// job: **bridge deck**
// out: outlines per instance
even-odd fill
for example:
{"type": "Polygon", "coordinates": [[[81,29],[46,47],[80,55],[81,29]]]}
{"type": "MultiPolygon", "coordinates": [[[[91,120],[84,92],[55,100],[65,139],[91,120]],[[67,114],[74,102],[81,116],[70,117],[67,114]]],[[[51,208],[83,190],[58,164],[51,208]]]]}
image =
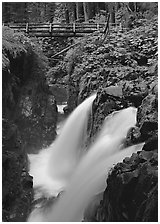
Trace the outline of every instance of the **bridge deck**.
{"type": "Polygon", "coordinates": [[[74,36],[78,36],[76,37],[82,36],[85,34],[92,33],[96,31],[102,32],[103,34],[105,27],[105,23],[95,24],[97,23],[74,23],[70,24],[50,23],[26,23],[15,23],[13,24],[3,24],[8,26],[16,31],[21,31],[26,33],[30,36],[43,37],[69,36],[68,37],[74,36]]]}

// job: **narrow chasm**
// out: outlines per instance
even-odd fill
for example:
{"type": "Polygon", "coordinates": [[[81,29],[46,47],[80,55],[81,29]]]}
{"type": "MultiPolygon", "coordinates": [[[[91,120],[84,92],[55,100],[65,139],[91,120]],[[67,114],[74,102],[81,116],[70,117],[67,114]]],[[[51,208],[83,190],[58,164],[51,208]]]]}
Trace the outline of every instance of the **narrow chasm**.
{"type": "Polygon", "coordinates": [[[2,2],[2,18],[3,22],[2,31],[2,221],[9,222],[46,221],[121,222],[158,222],[158,216],[158,9],[158,3],[153,2],[40,2],[2,2]],[[130,155],[124,153],[126,149],[132,150],[130,155]],[[124,155],[123,159],[117,159],[116,155],[124,155]],[[138,145],[140,150],[134,149],[138,145]]]}

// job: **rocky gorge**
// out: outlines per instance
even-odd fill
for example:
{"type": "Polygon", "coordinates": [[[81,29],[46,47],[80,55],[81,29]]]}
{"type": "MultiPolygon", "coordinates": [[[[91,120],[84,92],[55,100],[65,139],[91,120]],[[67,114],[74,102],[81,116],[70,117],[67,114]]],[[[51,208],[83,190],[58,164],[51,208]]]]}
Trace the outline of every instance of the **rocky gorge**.
{"type": "Polygon", "coordinates": [[[92,93],[97,91],[97,96],[92,107],[92,116],[89,121],[87,144],[94,142],[94,138],[102,123],[106,116],[115,111],[132,106],[138,108],[137,123],[136,127],[130,131],[124,144],[128,146],[142,142],[146,142],[141,152],[133,154],[131,158],[126,158],[112,169],[106,182],[106,189],[101,195],[96,197],[87,208],[84,217],[84,221],[94,221],[98,222],[115,221],[158,221],[158,175],[158,66],[157,39],[158,33],[157,15],[149,20],[145,19],[141,19],[132,29],[124,31],[115,29],[111,30],[107,38],[103,41],[103,35],[97,32],[92,35],[74,41],[80,41],[79,45],[69,50],[64,58],[47,72],[48,65],[47,58],[41,55],[42,51],[38,49],[29,39],[20,34],[15,34],[9,29],[5,31],[6,35],[3,41],[3,131],[3,221],[25,221],[30,212],[33,196],[32,178],[28,173],[27,152],[37,152],[40,148],[47,147],[54,139],[56,135],[57,111],[56,101],[54,93],[54,89],[57,83],[62,83],[68,86],[67,101],[67,106],[64,110],[69,113],[80,103],[92,93]],[[52,88],[49,87],[48,80],[52,81],[52,88]],[[14,47],[9,43],[13,41],[14,47]]]}

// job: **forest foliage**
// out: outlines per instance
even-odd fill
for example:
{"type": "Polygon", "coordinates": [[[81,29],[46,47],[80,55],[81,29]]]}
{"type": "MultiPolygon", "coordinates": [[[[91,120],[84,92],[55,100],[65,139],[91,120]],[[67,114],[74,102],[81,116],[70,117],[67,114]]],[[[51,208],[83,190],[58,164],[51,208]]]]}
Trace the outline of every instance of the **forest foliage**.
{"type": "Polygon", "coordinates": [[[150,13],[148,14],[144,15],[150,17],[158,13],[157,12],[158,6],[156,2],[3,2],[2,6],[3,14],[3,22],[7,23],[10,22],[52,22],[63,22],[67,23],[76,21],[77,22],[91,21],[98,22],[105,22],[108,13],[112,14],[111,15],[111,23],[117,22],[115,16],[116,13],[119,12],[118,14],[119,20],[126,24],[128,19],[131,15],[136,13],[139,14],[150,13]]]}
{"type": "MultiPolygon", "coordinates": [[[[112,77],[117,77],[123,80],[124,76],[129,78],[129,77],[135,74],[140,74],[142,78],[145,74],[150,72],[153,73],[157,67],[158,49],[158,25],[157,16],[155,16],[151,19],[146,19],[142,18],[138,19],[134,22],[133,27],[128,30],[124,31],[120,30],[112,29],[108,35],[105,41],[103,43],[103,35],[99,33],[87,36],[78,40],[80,44],[68,51],[63,61],[54,68],[54,71],[58,70],[60,74],[64,74],[64,70],[68,76],[72,76],[72,79],[75,80],[74,85],[78,85],[83,79],[87,80],[86,77],[96,80],[91,84],[95,83],[91,90],[96,90],[100,86],[105,86],[113,84],[112,77]],[[62,69],[63,73],[60,72],[60,69],[62,69]]],[[[52,75],[53,79],[54,79],[56,72],[52,75]]]]}

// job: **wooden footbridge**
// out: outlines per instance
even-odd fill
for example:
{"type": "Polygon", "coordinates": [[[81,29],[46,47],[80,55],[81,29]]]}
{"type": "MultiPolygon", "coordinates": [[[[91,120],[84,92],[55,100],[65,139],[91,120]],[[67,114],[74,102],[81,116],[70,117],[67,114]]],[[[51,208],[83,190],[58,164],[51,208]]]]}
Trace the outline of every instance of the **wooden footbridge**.
{"type": "Polygon", "coordinates": [[[96,31],[98,31],[102,33],[104,33],[106,24],[104,23],[74,23],[70,24],[54,23],[15,23],[13,24],[3,24],[8,26],[16,31],[19,31],[27,33],[29,36],[42,37],[80,37],[85,35],[86,34],[92,33],[96,31]]]}

